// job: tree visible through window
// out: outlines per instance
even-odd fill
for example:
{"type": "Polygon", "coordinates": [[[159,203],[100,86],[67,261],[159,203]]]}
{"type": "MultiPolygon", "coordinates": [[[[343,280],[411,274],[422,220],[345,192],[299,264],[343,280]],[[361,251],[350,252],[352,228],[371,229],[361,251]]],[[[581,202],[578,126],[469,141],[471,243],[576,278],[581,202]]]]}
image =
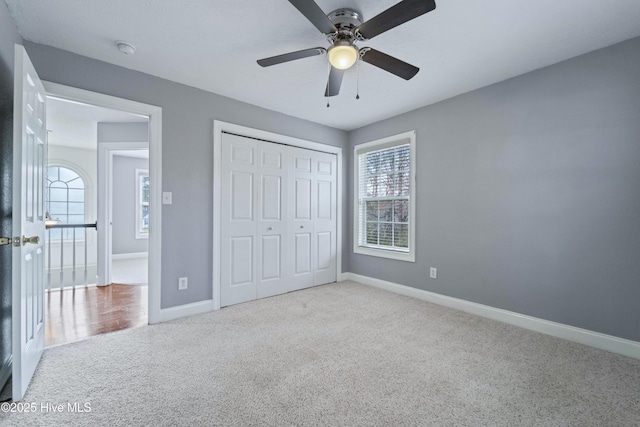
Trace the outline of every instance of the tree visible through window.
{"type": "MultiPolygon", "coordinates": [[[[58,220],[58,224],[83,224],[85,221],[85,182],[76,172],[69,168],[60,166],[52,166],[47,168],[47,197],[46,201],[47,211],[52,219],[58,220]]],[[[59,239],[61,235],[61,230],[53,229],[50,235],[51,239],[59,239]]],[[[64,229],[64,239],[73,239],[73,229],[64,229]]]]}
{"type": "Polygon", "coordinates": [[[407,250],[408,246],[408,239],[410,171],[410,150],[408,144],[397,147],[364,154],[360,157],[365,170],[364,183],[366,187],[361,195],[361,201],[364,205],[364,218],[366,234],[365,244],[407,250]]]}

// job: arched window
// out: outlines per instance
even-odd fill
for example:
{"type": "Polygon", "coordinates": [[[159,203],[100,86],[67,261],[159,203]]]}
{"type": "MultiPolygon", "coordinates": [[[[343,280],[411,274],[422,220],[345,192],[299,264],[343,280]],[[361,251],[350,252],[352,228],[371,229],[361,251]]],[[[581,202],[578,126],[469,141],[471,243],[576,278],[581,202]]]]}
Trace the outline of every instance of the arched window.
{"type": "MultiPolygon", "coordinates": [[[[59,166],[49,166],[47,172],[47,211],[52,219],[57,220],[59,224],[81,224],[85,222],[85,183],[78,173],[67,167],[59,166]]],[[[70,229],[65,229],[64,239],[70,239],[73,237],[73,231],[70,229]]],[[[51,230],[51,238],[60,238],[59,230],[51,230]]]]}

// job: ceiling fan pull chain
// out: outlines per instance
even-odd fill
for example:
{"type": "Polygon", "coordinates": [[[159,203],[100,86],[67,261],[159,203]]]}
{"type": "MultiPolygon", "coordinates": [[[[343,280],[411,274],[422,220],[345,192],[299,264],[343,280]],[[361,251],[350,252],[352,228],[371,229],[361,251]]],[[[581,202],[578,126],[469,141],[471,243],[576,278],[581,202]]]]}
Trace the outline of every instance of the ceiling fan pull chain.
{"type": "Polygon", "coordinates": [[[357,87],[356,100],[358,100],[360,99],[359,92],[359,66],[360,60],[359,55],[358,56],[356,64],[356,85],[357,87]]]}
{"type": "Polygon", "coordinates": [[[330,76],[331,72],[331,65],[328,61],[328,74],[327,91],[327,103],[326,107],[328,108],[330,107],[330,103],[329,98],[331,93],[330,90],[330,84],[331,80],[330,76]]]}

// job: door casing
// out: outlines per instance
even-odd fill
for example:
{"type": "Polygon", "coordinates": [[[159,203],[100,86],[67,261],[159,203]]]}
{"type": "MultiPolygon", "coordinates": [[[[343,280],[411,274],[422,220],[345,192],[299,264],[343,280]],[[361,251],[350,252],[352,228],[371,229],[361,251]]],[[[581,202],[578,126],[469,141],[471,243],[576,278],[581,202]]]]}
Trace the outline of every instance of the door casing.
{"type": "MultiPolygon", "coordinates": [[[[43,81],[44,87],[48,95],[54,96],[71,101],[79,102],[124,111],[149,117],[149,170],[151,183],[162,183],[162,108],[160,107],[72,87],[51,82],[43,81]]],[[[150,325],[163,321],[160,305],[161,295],[162,215],[162,186],[158,184],[150,187],[150,214],[148,292],[148,319],[150,325]]],[[[99,257],[106,254],[99,253],[99,257]]],[[[100,223],[97,227],[100,231],[100,223]]]]}

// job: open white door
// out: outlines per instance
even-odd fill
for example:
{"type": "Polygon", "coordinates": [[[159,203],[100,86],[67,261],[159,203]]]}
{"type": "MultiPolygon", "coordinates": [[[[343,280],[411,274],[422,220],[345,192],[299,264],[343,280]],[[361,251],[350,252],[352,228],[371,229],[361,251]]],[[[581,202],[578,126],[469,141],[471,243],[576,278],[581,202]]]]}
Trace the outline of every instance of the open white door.
{"type": "Polygon", "coordinates": [[[22,399],[43,353],[45,341],[44,314],[44,291],[45,287],[44,252],[45,222],[44,190],[46,151],[46,94],[42,84],[23,46],[15,45],[14,105],[13,188],[13,221],[14,239],[14,246],[12,272],[12,312],[13,352],[12,389],[13,401],[18,401],[22,399]]]}

